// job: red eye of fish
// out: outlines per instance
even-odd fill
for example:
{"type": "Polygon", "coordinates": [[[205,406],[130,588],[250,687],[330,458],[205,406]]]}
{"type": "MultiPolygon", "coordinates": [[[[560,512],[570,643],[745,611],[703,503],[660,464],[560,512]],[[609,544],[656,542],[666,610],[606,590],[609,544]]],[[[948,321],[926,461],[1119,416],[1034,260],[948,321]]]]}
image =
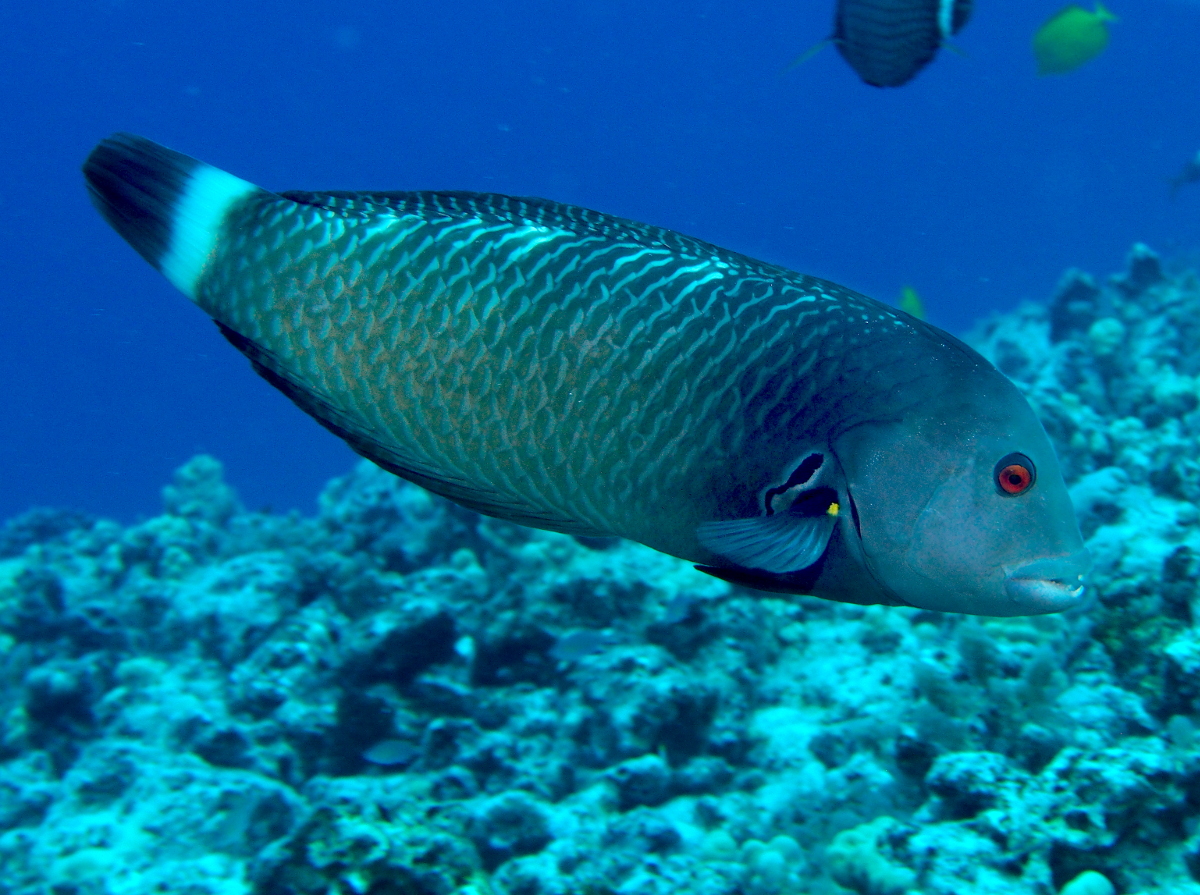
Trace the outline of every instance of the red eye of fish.
{"type": "Polygon", "coordinates": [[[1026,492],[1034,483],[1036,476],[1035,468],[1033,462],[1023,454],[1013,453],[1002,458],[996,465],[994,471],[994,479],[998,489],[1003,495],[1014,496],[1026,492]]]}

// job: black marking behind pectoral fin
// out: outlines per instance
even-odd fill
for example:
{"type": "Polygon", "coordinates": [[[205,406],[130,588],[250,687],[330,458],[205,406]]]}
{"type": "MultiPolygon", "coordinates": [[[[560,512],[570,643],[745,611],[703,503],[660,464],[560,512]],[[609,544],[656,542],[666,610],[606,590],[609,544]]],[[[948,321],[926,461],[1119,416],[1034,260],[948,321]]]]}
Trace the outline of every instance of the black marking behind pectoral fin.
{"type": "Polygon", "coordinates": [[[827,513],[819,515],[804,515],[794,512],[782,512],[774,515],[700,524],[696,532],[703,547],[742,567],[777,574],[799,571],[815,564],[825,552],[837,518],[827,513]]]}
{"type": "Polygon", "coordinates": [[[497,492],[410,455],[384,441],[357,417],[338,407],[335,401],[314,389],[271,352],[256,342],[218,321],[214,321],[227,340],[249,359],[256,372],[284,394],[302,410],[344,441],[357,453],[385,470],[477,512],[540,528],[571,534],[594,536],[611,534],[562,516],[516,502],[497,492]]]}

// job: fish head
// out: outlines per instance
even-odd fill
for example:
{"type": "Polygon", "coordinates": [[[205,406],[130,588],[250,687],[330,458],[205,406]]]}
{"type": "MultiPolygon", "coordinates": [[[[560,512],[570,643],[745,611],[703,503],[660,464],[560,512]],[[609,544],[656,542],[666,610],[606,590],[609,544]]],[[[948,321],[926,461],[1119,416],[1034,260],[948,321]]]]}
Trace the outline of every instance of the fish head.
{"type": "Polygon", "coordinates": [[[994,616],[1032,615],[1060,611],[1082,602],[1083,578],[1091,564],[1052,445],[1026,400],[1011,383],[992,368],[977,367],[911,412],[889,420],[860,423],[842,434],[836,445],[854,515],[856,546],[865,566],[891,601],[928,609],[994,616]]]}

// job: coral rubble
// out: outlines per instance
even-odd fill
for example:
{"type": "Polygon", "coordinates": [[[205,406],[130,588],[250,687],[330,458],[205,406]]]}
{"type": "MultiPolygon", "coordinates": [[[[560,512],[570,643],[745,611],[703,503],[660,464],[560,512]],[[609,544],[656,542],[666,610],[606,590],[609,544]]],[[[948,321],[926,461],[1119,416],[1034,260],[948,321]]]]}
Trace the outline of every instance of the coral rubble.
{"type": "Polygon", "coordinates": [[[454,507],[365,463],[327,487],[315,518],[245,511],[212,457],[192,459],[164,490],[164,514],[129,527],[71,512],[33,510],[0,528],[0,890],[7,894],[516,895],[901,895],[1198,894],[1200,886],[1200,625],[1197,582],[1200,555],[1200,287],[1193,272],[1170,273],[1147,247],[1134,247],[1125,273],[1103,282],[1071,270],[1048,306],[1032,305],[982,323],[971,340],[1027,393],[1056,443],[1096,565],[1089,605],[1068,614],[1028,619],[986,619],[771,596],[739,589],[640,546],[533,531],[454,507]]]}

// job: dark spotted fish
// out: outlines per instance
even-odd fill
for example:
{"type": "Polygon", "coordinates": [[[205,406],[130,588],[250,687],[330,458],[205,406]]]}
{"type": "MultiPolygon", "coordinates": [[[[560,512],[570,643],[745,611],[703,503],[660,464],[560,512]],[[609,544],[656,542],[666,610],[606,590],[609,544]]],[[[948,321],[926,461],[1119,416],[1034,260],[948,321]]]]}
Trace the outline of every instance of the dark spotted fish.
{"type": "Polygon", "coordinates": [[[1010,383],[973,350],[927,323],[835,284],[752,259],[667,230],[545,200],[459,192],[270,192],[142,138],[119,134],[99,144],[83,167],[93,201],[115,230],[209,315],[260,374],[364,456],[403,477],[478,511],[533,526],[592,537],[623,536],[696,563],[714,575],[767,590],[996,615],[1050,612],[1078,603],[1088,561],[1052,448],[1026,402],[1010,383]]]}
{"type": "Polygon", "coordinates": [[[881,87],[893,87],[905,84],[933,59],[942,44],[966,25],[971,13],[973,0],[837,0],[832,40],[841,54],[866,84],[881,87]]]}
{"type": "Polygon", "coordinates": [[[608,629],[579,629],[559,637],[549,652],[550,656],[560,661],[575,662],[601,651],[620,642],[620,637],[608,629]]]}

